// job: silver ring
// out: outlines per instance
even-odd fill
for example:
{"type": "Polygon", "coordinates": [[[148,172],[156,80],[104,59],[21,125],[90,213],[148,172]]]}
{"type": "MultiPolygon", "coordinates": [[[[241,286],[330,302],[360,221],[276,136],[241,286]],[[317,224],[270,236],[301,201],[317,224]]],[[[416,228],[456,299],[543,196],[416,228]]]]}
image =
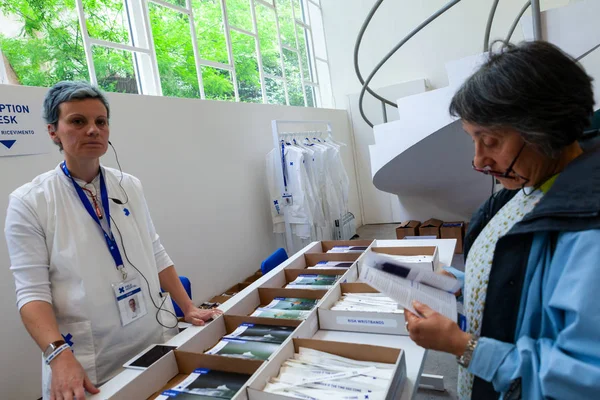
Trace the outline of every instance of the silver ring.
{"type": "Polygon", "coordinates": [[[405,328],[407,332],[409,332],[408,323],[408,321],[405,321],[405,328]]]}

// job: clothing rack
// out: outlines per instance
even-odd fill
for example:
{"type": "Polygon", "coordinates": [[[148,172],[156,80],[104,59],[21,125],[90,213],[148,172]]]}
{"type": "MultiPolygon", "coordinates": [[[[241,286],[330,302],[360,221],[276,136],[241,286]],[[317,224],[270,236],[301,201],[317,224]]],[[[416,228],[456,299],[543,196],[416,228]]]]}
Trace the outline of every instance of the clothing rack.
{"type": "MultiPolygon", "coordinates": [[[[281,149],[281,140],[284,138],[303,135],[313,137],[317,134],[321,138],[324,132],[331,137],[332,129],[331,122],[318,120],[310,121],[286,120],[272,120],[273,145],[275,149],[281,149]],[[326,132],[310,130],[291,132],[284,132],[280,131],[281,126],[288,126],[291,125],[311,125],[316,126],[320,125],[326,127],[326,132]]],[[[283,202],[282,206],[284,210],[285,238],[288,254],[293,254],[300,250],[295,248],[292,236],[292,230],[290,222],[289,212],[285,211],[285,208],[293,204],[293,193],[289,193],[285,181],[284,168],[285,168],[283,155],[280,151],[280,156],[281,162],[277,163],[278,184],[281,190],[283,202]]]]}

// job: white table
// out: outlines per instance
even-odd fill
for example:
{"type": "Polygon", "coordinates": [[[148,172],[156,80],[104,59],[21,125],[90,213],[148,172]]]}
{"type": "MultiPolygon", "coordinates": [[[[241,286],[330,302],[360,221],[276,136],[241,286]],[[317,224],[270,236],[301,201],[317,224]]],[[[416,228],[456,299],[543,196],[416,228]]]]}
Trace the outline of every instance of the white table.
{"type": "Polygon", "coordinates": [[[405,239],[403,240],[376,240],[376,247],[410,247],[433,246],[438,246],[440,266],[448,266],[452,265],[452,258],[453,260],[457,239],[405,239]]]}
{"type": "MultiPolygon", "coordinates": [[[[426,350],[418,346],[407,336],[336,331],[318,331],[314,338],[319,339],[353,343],[358,343],[391,347],[404,349],[406,355],[407,373],[407,379],[399,400],[410,400],[414,398],[421,379],[426,350]]],[[[443,266],[451,264],[457,239],[427,239],[425,240],[377,240],[375,245],[381,247],[402,247],[437,246],[440,256],[440,264],[443,266]]],[[[320,246],[319,242],[314,242],[309,245],[299,252],[293,255],[285,262],[276,268],[267,275],[254,282],[235,297],[219,307],[226,313],[246,296],[258,288],[267,286],[277,273],[288,267],[306,252],[320,246]]],[[[99,394],[87,398],[96,400],[108,398],[144,371],[125,369],[102,386],[99,394]]],[[[190,327],[166,343],[166,344],[178,346],[183,345],[205,328],[199,327],[190,327]]]]}
{"type": "Polygon", "coordinates": [[[424,348],[418,346],[407,336],[351,332],[341,331],[335,331],[319,330],[313,338],[316,339],[370,345],[382,346],[404,350],[407,370],[407,377],[402,391],[397,398],[400,400],[410,400],[414,398],[418,387],[423,368],[426,351],[424,348]]]}

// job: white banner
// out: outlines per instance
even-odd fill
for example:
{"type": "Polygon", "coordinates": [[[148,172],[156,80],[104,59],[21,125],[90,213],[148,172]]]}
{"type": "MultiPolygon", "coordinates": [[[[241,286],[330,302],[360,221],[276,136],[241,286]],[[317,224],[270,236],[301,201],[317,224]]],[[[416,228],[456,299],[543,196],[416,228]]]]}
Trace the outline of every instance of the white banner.
{"type": "Polygon", "coordinates": [[[14,156],[47,153],[53,149],[53,145],[49,136],[42,117],[42,106],[41,102],[37,97],[33,100],[25,96],[30,91],[24,91],[18,94],[17,93],[7,94],[9,87],[0,85],[0,156],[14,156]]]}

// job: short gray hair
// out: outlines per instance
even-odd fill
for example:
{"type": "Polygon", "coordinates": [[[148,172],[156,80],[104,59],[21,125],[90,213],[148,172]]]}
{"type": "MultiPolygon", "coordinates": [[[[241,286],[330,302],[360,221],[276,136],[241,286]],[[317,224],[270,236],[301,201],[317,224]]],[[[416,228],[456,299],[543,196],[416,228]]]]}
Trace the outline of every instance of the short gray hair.
{"type": "Polygon", "coordinates": [[[101,101],[107,110],[107,117],[110,117],[110,110],[108,101],[102,91],[88,83],[83,81],[62,81],[50,88],[45,97],[43,104],[43,117],[46,123],[56,127],[60,116],[60,106],[62,103],[79,100],[93,99],[97,99],[101,101]]]}
{"type": "Polygon", "coordinates": [[[499,50],[490,52],[488,61],[464,83],[452,99],[449,110],[451,115],[460,117],[464,121],[490,128],[512,128],[519,131],[524,140],[534,146],[545,155],[555,158],[569,145],[581,138],[585,129],[590,124],[594,103],[592,79],[576,61],[557,47],[547,42],[537,41],[515,45],[504,43],[499,50]]]}

